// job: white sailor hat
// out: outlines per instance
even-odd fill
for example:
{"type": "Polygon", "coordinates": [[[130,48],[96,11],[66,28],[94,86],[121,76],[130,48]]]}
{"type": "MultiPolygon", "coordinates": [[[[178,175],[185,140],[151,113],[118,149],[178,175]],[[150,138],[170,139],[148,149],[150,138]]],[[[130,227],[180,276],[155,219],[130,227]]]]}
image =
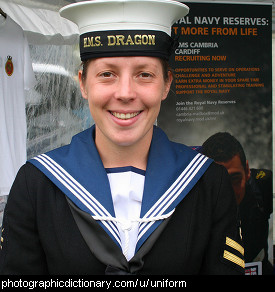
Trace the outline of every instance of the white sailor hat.
{"type": "Polygon", "coordinates": [[[60,11],[60,15],[72,21],[78,25],[80,32],[80,54],[82,61],[87,59],[99,57],[128,56],[154,56],[168,59],[174,47],[174,41],[171,35],[171,26],[179,19],[183,17],[189,12],[189,8],[182,3],[171,0],[92,0],[90,1],[80,2],[65,6],[60,11]]]}

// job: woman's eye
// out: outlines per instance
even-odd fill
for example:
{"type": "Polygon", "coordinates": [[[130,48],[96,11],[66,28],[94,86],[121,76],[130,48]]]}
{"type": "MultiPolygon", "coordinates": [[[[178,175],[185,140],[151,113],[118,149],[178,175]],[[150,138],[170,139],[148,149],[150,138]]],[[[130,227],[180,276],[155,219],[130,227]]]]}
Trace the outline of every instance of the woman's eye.
{"type": "Polygon", "coordinates": [[[143,72],[139,75],[143,78],[149,78],[153,76],[151,74],[146,72],[143,72]]]}
{"type": "Polygon", "coordinates": [[[114,75],[110,72],[104,72],[100,74],[101,77],[108,78],[112,77],[114,75]]]}

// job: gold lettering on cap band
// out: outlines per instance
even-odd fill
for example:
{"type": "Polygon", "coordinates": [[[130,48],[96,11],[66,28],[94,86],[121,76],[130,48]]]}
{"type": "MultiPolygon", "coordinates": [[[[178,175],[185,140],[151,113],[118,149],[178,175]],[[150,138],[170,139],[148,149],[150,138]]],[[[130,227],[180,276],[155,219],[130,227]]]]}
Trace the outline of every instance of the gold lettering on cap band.
{"type": "Polygon", "coordinates": [[[177,42],[174,40],[167,34],[163,32],[150,30],[115,30],[111,31],[105,31],[89,32],[80,35],[80,55],[82,61],[91,58],[113,56],[153,56],[168,59],[173,49],[177,42]]]}
{"type": "Polygon", "coordinates": [[[100,36],[95,36],[97,37],[85,37],[83,40],[83,46],[84,48],[93,47],[97,47],[102,46],[101,40],[100,36]]]}
{"type": "MultiPolygon", "coordinates": [[[[155,44],[155,35],[149,35],[143,34],[145,35],[134,35],[133,38],[130,34],[126,37],[123,35],[108,35],[107,37],[108,43],[107,41],[107,46],[124,46],[143,45],[147,45],[154,46],[155,44]]],[[[84,48],[95,47],[103,46],[100,35],[95,37],[85,37],[83,40],[83,46],[84,48]]]]}
{"type": "Polygon", "coordinates": [[[132,37],[133,36],[129,35],[127,37],[123,35],[108,35],[107,38],[108,42],[107,43],[108,46],[119,46],[146,45],[154,46],[155,44],[155,35],[146,35],[148,34],[140,35],[137,34],[132,37]]]}

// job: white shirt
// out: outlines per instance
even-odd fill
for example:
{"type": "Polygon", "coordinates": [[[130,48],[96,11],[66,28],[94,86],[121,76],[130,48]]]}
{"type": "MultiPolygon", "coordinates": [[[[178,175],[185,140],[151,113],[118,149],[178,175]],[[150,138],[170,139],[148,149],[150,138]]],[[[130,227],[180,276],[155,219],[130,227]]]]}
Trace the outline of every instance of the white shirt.
{"type": "Polygon", "coordinates": [[[22,28],[8,16],[6,19],[2,17],[0,23],[0,38],[1,42],[0,47],[0,150],[0,196],[8,195],[12,184],[19,168],[26,160],[26,132],[25,95],[25,91],[33,87],[35,83],[35,79],[30,58],[28,43],[24,35],[22,28]]]}
{"type": "Polygon", "coordinates": [[[137,221],[140,217],[141,206],[143,194],[145,175],[145,171],[132,167],[121,167],[119,168],[112,168],[106,169],[110,185],[116,218],[118,219],[118,227],[122,244],[122,249],[125,256],[128,261],[134,256],[137,240],[139,223],[137,221]]]}

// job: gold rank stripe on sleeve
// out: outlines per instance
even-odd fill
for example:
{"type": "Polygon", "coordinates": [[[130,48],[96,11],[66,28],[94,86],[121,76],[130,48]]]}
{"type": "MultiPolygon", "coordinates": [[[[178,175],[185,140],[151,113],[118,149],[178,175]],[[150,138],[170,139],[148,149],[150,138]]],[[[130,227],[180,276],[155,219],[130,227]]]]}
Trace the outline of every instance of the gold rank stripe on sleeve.
{"type": "Polygon", "coordinates": [[[226,237],[226,245],[227,245],[236,250],[244,256],[244,249],[240,244],[233,240],[228,237],[226,237]]]}
{"type": "Polygon", "coordinates": [[[223,257],[228,260],[242,267],[243,268],[245,268],[245,265],[244,260],[235,255],[231,253],[226,250],[224,250],[224,252],[223,257]]]}

